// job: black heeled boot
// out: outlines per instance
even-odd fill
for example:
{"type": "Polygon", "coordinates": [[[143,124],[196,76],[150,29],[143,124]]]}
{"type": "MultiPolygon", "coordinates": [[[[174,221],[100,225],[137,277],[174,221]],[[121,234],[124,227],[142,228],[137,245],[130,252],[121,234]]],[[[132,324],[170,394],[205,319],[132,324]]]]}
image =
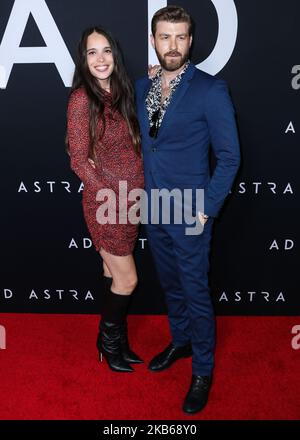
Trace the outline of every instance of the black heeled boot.
{"type": "MultiPolygon", "coordinates": [[[[100,321],[98,338],[97,339],[97,346],[99,353],[99,358],[102,363],[102,356],[104,356],[111,370],[119,372],[133,372],[134,370],[124,358],[122,354],[121,339],[122,325],[130,297],[129,295],[122,295],[114,293],[109,288],[106,288],[103,305],[102,316],[100,321]]],[[[108,286],[109,281],[107,279],[105,282],[108,286]]]]}
{"type": "Polygon", "coordinates": [[[144,363],[144,362],[137,354],[132,351],[129,345],[128,338],[128,332],[127,323],[126,319],[125,319],[122,324],[121,329],[121,346],[123,357],[127,362],[139,364],[140,363],[144,363]]]}
{"type": "MultiPolygon", "coordinates": [[[[137,354],[132,351],[129,345],[128,336],[128,327],[126,317],[126,315],[121,326],[121,348],[123,357],[127,362],[139,364],[144,362],[137,354]]],[[[108,291],[109,291],[112,284],[112,278],[104,276],[105,295],[108,291]]]]}
{"type": "Polygon", "coordinates": [[[133,372],[134,370],[127,361],[123,358],[121,350],[120,337],[120,324],[105,321],[101,320],[99,333],[97,341],[97,345],[99,352],[99,359],[102,363],[102,355],[106,360],[109,367],[112,371],[119,372],[133,372]]]}

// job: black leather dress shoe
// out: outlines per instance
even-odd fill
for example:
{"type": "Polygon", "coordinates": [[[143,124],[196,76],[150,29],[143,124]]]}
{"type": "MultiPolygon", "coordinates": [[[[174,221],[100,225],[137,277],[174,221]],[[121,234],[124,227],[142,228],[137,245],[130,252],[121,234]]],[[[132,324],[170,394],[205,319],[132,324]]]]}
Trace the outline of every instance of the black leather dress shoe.
{"type": "Polygon", "coordinates": [[[190,387],[183,404],[183,411],[189,414],[193,414],[203,409],[208,401],[208,397],[211,384],[211,376],[204,376],[192,375],[192,379],[190,387]]]}
{"type": "Polygon", "coordinates": [[[183,346],[174,346],[173,343],[170,343],[165,350],[154,357],[149,364],[148,369],[154,372],[162,371],[168,368],[177,360],[181,358],[184,358],[192,356],[192,348],[190,343],[183,346]]]}

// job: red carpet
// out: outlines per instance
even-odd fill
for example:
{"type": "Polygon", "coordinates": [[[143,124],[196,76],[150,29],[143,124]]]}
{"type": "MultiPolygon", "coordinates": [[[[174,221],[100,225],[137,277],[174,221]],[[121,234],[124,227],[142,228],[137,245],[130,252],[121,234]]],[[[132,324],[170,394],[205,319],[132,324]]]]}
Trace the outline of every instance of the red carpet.
{"type": "MultiPolygon", "coordinates": [[[[123,419],[162,420],[229,419],[260,420],[300,419],[300,350],[294,350],[291,345],[291,328],[295,325],[300,325],[300,317],[219,317],[217,321],[218,338],[214,379],[208,406],[199,414],[187,417],[181,410],[181,404],[190,383],[191,359],[180,360],[165,372],[152,373],[143,365],[135,366],[135,373],[114,373],[109,370],[106,362],[98,363],[95,345],[98,317],[91,315],[0,314],[0,324],[6,328],[6,349],[0,350],[0,419],[97,419],[112,420],[123,419]]],[[[133,347],[147,362],[170,341],[166,316],[129,316],[130,339],[133,347]]]]}

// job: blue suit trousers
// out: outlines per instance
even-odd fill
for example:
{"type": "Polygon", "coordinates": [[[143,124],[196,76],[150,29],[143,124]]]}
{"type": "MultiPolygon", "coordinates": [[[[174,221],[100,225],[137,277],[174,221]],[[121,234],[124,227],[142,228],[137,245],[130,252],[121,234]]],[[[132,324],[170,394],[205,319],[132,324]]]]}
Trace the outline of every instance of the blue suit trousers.
{"type": "Polygon", "coordinates": [[[192,373],[198,375],[211,375],[214,363],[215,329],[215,320],[208,282],[209,260],[210,243],[212,234],[213,218],[209,218],[205,225],[202,233],[198,235],[185,235],[185,224],[148,224],[146,228],[148,241],[160,282],[165,293],[170,327],[173,343],[176,347],[191,342],[193,351],[192,364],[192,373]]]}

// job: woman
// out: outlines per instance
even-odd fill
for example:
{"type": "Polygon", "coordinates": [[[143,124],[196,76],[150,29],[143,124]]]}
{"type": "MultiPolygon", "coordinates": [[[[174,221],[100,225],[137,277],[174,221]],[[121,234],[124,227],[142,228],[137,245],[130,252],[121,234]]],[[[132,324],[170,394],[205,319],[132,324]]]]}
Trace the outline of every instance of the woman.
{"type": "MultiPolygon", "coordinates": [[[[142,359],[131,350],[128,343],[126,315],[130,297],[137,283],[136,269],[132,254],[138,233],[138,225],[129,223],[123,224],[118,223],[118,213],[122,207],[117,203],[116,224],[102,224],[96,216],[100,204],[95,198],[99,189],[108,188],[114,191],[118,201],[119,181],[127,181],[127,191],[136,188],[143,188],[144,184],[142,161],[140,151],[140,140],[139,129],[134,107],[133,89],[124,67],[120,50],[114,38],[106,31],[96,26],[84,31],[78,49],[78,57],[68,107],[68,129],[67,133],[68,149],[71,160],[71,167],[84,184],[82,203],[85,218],[94,246],[101,255],[103,262],[105,292],[97,344],[101,362],[103,353],[112,371],[127,372],[134,371],[129,363],[143,363],[142,359]]],[[[126,201],[126,207],[131,209],[133,204],[126,201]]]]}

